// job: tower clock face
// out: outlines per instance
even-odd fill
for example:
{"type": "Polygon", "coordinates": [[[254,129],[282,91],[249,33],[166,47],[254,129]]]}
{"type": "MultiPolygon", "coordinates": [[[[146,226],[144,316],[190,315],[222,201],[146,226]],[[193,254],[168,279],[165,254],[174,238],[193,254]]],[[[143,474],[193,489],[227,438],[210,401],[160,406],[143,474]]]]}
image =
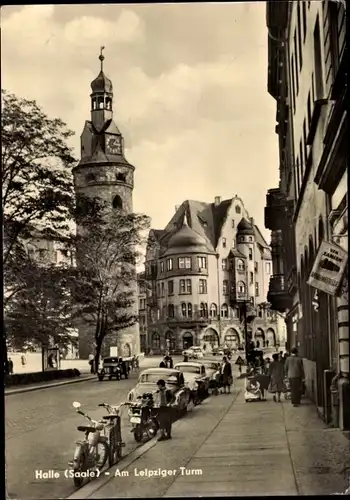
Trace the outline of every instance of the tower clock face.
{"type": "Polygon", "coordinates": [[[122,154],[122,148],[121,137],[107,136],[106,141],[106,153],[108,154],[115,155],[122,154]]]}

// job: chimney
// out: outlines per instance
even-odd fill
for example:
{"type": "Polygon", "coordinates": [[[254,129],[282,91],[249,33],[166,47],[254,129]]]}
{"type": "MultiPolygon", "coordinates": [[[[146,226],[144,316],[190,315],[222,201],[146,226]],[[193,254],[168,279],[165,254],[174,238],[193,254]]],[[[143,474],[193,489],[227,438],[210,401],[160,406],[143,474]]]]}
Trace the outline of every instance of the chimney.
{"type": "Polygon", "coordinates": [[[179,209],[179,205],[175,205],[175,214],[179,209]]]}
{"type": "Polygon", "coordinates": [[[221,203],[221,198],[220,196],[216,196],[215,199],[214,204],[216,205],[214,206],[219,206],[221,203]]]}
{"type": "Polygon", "coordinates": [[[255,224],[254,218],[252,217],[250,217],[250,222],[253,227],[255,224]]]}

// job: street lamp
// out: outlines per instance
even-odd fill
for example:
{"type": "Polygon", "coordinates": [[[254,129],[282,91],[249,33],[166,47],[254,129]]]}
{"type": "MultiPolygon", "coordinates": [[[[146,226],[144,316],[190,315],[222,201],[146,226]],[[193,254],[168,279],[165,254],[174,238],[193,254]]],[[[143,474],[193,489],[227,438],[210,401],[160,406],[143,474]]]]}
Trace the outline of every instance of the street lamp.
{"type": "Polygon", "coordinates": [[[245,355],[247,367],[248,367],[249,344],[248,332],[247,317],[247,303],[248,301],[246,298],[239,300],[236,301],[243,307],[244,329],[245,349],[245,355]]]}

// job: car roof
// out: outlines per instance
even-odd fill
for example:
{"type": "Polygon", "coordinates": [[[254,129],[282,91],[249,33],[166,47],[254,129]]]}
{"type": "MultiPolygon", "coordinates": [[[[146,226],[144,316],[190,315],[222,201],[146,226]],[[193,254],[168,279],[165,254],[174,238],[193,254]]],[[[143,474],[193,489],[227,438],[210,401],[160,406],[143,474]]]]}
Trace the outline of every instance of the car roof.
{"type": "Polygon", "coordinates": [[[150,368],[143,370],[140,375],[147,374],[152,374],[167,375],[176,374],[178,373],[176,370],[167,368],[150,368]]]}
{"type": "Polygon", "coordinates": [[[202,365],[202,363],[200,362],[187,362],[183,361],[175,364],[175,368],[180,365],[183,366],[192,366],[201,367],[202,365]]]}

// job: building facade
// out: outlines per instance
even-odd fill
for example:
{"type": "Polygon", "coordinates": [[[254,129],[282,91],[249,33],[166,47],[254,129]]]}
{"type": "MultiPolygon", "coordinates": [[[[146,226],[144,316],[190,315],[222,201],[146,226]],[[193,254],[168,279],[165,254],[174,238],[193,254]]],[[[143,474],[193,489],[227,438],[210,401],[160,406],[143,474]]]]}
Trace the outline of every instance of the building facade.
{"type": "Polygon", "coordinates": [[[245,310],[248,336],[258,344],[284,345],[283,330],[279,331],[276,313],[270,309],[266,301],[269,281],[273,269],[270,249],[252,218],[248,214],[241,199],[236,196],[232,199],[222,201],[218,196],[212,204],[188,200],[176,209],[174,215],[164,230],[151,230],[145,265],[145,279],[147,283],[146,315],[147,319],[147,347],[155,353],[161,352],[168,348],[174,352],[181,352],[184,348],[196,345],[211,347],[226,346],[238,347],[245,345],[245,310]]]}
{"type": "MultiPolygon", "coordinates": [[[[98,76],[91,84],[91,121],[86,121],[81,137],[81,159],[79,163],[73,170],[75,190],[77,198],[81,196],[93,198],[99,198],[108,203],[112,210],[123,210],[131,214],[133,207],[134,167],[126,160],[124,152],[124,139],[113,119],[113,88],[112,83],[105,75],[103,71],[103,63],[104,57],[101,53],[99,58],[101,62],[101,70],[98,76]]],[[[108,355],[110,346],[118,347],[118,353],[123,356],[129,356],[140,352],[139,326],[136,322],[134,325],[119,331],[114,335],[107,335],[104,344],[104,354],[108,355]]],[[[94,332],[89,329],[87,325],[82,323],[79,329],[79,345],[81,357],[87,357],[91,352],[95,352],[94,345],[94,332]]],[[[131,285],[135,299],[131,314],[137,314],[137,287],[135,281],[135,286],[131,285]]]]}
{"type": "Polygon", "coordinates": [[[334,242],[347,250],[347,159],[345,137],[347,122],[345,104],[347,95],[346,74],[346,3],[330,1],[316,2],[267,2],[268,52],[268,91],[276,101],[276,132],[278,136],[280,156],[280,182],[278,187],[268,191],[264,225],[272,231],[273,274],[271,278],[268,299],[274,308],[286,314],[288,345],[298,347],[304,362],[308,395],[316,404],[320,414],[327,422],[334,420],[343,428],[350,427],[350,410],[346,408],[346,400],[350,404],[348,389],[349,364],[348,299],[346,283],[340,286],[337,297],[311,287],[307,283],[322,241],[334,242]]]}

